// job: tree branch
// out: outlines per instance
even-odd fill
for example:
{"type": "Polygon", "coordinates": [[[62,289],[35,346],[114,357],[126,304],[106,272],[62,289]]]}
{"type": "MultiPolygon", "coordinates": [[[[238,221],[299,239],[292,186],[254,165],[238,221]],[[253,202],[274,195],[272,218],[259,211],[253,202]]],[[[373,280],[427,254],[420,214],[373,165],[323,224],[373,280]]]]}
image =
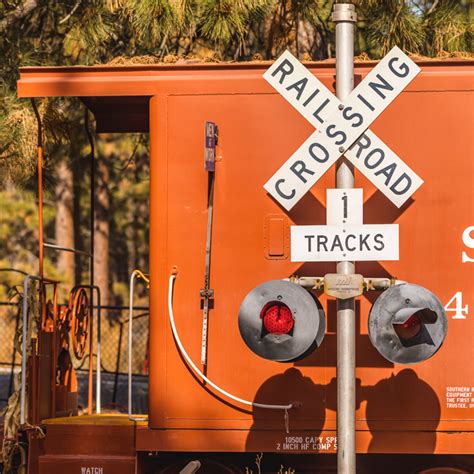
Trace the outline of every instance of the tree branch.
{"type": "Polygon", "coordinates": [[[435,0],[429,10],[427,11],[426,15],[430,15],[434,10],[437,6],[439,2],[439,0],[435,0]]]}
{"type": "Polygon", "coordinates": [[[73,15],[80,5],[81,4],[81,0],[78,0],[69,14],[65,17],[59,21],[59,24],[63,24],[64,23],[73,15]]]}
{"type": "Polygon", "coordinates": [[[14,23],[19,20],[23,19],[25,17],[37,6],[38,0],[27,0],[13,11],[4,17],[0,22],[0,33],[2,33],[14,23]]]}

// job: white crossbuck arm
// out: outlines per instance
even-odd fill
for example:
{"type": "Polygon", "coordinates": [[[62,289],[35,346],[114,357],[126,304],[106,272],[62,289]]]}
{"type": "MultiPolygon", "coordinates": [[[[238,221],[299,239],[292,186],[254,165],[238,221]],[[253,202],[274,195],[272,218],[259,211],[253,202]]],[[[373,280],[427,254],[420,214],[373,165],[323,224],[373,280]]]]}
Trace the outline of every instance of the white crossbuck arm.
{"type": "Polygon", "coordinates": [[[377,117],[415,77],[421,69],[397,47],[394,47],[352,92],[343,103],[336,97],[305,67],[288,51],[282,54],[264,74],[264,78],[317,129],[284,164],[278,171],[263,187],[287,210],[291,209],[314,184],[337,160],[343,154],[399,208],[423,183],[422,179],[412,170],[372,132],[368,128],[377,117]]]}

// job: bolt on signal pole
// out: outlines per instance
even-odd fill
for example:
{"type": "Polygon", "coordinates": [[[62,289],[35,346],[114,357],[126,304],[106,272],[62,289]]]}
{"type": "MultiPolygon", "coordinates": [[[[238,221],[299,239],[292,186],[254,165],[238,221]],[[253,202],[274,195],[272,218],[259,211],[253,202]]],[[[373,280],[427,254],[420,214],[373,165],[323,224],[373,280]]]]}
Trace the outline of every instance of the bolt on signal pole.
{"type": "MultiPolygon", "coordinates": [[[[337,300],[337,443],[338,474],[352,474],[356,472],[355,436],[355,302],[354,298],[342,300],[337,300]]],[[[343,2],[336,0],[333,10],[332,19],[336,25],[336,95],[342,101],[349,95],[354,86],[354,31],[356,20],[355,6],[348,1],[343,2]]],[[[343,157],[337,162],[336,175],[336,188],[354,188],[354,167],[343,157]]],[[[337,263],[337,274],[355,274],[355,266],[353,262],[342,261],[337,263]]]]}

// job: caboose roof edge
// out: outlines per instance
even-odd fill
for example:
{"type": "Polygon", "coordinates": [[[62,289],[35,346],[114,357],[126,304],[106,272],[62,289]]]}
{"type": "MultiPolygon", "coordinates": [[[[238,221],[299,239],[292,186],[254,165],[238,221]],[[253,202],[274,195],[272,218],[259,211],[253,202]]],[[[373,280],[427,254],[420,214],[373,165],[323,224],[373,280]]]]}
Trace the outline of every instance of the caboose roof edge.
{"type": "MultiPolygon", "coordinates": [[[[212,63],[137,65],[54,66],[20,68],[20,78],[18,82],[18,96],[22,98],[47,97],[79,97],[96,116],[98,132],[147,132],[149,127],[149,112],[148,103],[151,96],[162,95],[266,94],[275,92],[261,76],[271,62],[261,61],[244,63],[212,63]]],[[[423,68],[423,72],[417,80],[407,88],[408,92],[424,90],[428,87],[433,90],[473,90],[474,60],[456,59],[454,60],[421,60],[416,62],[423,68]],[[458,77],[456,81],[449,80],[454,76],[458,77]]],[[[335,72],[335,61],[305,63],[310,70],[317,71],[318,78],[330,88],[334,90],[335,72]]],[[[374,61],[355,61],[355,82],[359,82],[377,62],[374,61]]]]}
{"type": "MultiPolygon", "coordinates": [[[[76,96],[80,97],[93,96],[110,96],[115,95],[132,96],[137,95],[148,96],[154,94],[147,85],[152,76],[155,80],[162,80],[173,75],[175,79],[189,79],[195,76],[216,76],[231,78],[234,73],[237,79],[246,73],[253,75],[267,69],[272,61],[260,61],[256,62],[224,63],[191,63],[128,65],[112,65],[108,64],[88,66],[79,65],[73,66],[26,66],[20,68],[20,78],[18,82],[18,97],[76,96]],[[115,89],[117,85],[127,81],[125,89],[122,93],[111,92],[108,85],[115,89]],[[95,82],[96,94],[90,94],[89,88],[90,82],[95,82]]],[[[474,66],[474,59],[451,59],[447,60],[424,59],[415,61],[422,67],[451,68],[468,68],[474,66]]],[[[334,74],[335,68],[334,59],[320,62],[302,62],[310,69],[317,69],[334,74]]],[[[355,61],[356,74],[359,69],[363,75],[366,69],[370,69],[379,61],[355,61]]]]}

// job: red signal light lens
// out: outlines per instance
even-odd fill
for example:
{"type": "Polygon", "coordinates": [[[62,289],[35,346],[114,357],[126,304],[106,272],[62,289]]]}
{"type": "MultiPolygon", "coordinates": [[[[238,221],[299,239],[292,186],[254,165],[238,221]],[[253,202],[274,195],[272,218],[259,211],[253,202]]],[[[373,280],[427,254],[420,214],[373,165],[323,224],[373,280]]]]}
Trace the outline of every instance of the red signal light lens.
{"type": "Polygon", "coordinates": [[[290,309],[284,304],[280,302],[269,302],[263,309],[260,316],[262,318],[265,329],[269,334],[278,335],[288,334],[292,329],[294,325],[294,320],[290,309]]]}
{"type": "Polygon", "coordinates": [[[396,332],[400,339],[406,339],[404,340],[410,339],[416,336],[420,332],[422,323],[421,318],[415,313],[406,321],[402,324],[394,324],[395,333],[396,332]]]}

